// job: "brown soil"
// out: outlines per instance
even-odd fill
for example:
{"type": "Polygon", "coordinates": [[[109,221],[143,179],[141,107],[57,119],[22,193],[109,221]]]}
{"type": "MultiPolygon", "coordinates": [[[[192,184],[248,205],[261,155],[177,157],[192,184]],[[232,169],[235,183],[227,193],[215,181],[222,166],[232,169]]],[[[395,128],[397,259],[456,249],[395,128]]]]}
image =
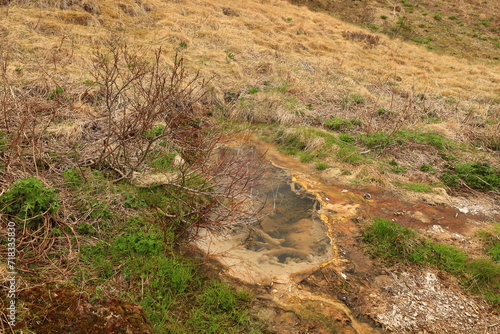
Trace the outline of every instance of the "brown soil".
{"type": "Polygon", "coordinates": [[[32,316],[24,323],[18,323],[16,329],[24,329],[28,328],[35,333],[57,334],[62,333],[79,333],[92,334],[113,333],[146,334],[152,333],[151,327],[146,319],[144,310],[139,306],[114,298],[91,301],[87,294],[77,291],[76,287],[66,286],[58,286],[54,284],[43,284],[34,286],[20,293],[20,298],[23,302],[24,311],[28,311],[32,316]]]}

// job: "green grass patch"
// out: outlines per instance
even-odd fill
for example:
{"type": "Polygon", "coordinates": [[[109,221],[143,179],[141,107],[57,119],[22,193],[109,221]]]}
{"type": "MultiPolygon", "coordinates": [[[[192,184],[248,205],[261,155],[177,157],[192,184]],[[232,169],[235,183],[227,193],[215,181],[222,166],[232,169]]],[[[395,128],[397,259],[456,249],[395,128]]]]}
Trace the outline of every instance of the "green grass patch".
{"type": "Polygon", "coordinates": [[[161,231],[148,224],[136,225],[131,221],[124,233],[116,237],[111,237],[94,245],[83,246],[81,253],[81,265],[79,269],[79,279],[85,280],[93,277],[94,290],[98,294],[102,291],[110,290],[111,279],[120,278],[121,287],[118,291],[118,297],[142,306],[156,333],[263,333],[263,325],[255,321],[249,314],[249,310],[251,298],[244,292],[236,291],[226,284],[213,279],[201,270],[202,266],[198,261],[186,258],[174,253],[171,247],[165,245],[161,231]]]}
{"type": "Polygon", "coordinates": [[[495,223],[491,229],[479,231],[478,234],[484,244],[484,249],[487,254],[496,262],[500,262],[500,223],[495,223]]]}
{"type": "Polygon", "coordinates": [[[175,153],[161,153],[151,161],[151,165],[156,169],[159,171],[164,172],[173,170],[174,168],[173,162],[176,155],[175,153]]]}
{"type": "Polygon", "coordinates": [[[381,150],[389,146],[398,142],[397,138],[385,132],[375,132],[364,135],[360,135],[359,138],[364,145],[371,149],[381,150]]]}
{"type": "Polygon", "coordinates": [[[314,160],[314,156],[312,156],[312,155],[308,153],[305,153],[300,155],[300,161],[305,163],[310,162],[314,160]]]}
{"type": "Polygon", "coordinates": [[[165,125],[159,124],[148,130],[144,134],[146,138],[151,140],[161,136],[164,134],[165,130],[165,125]]]}
{"type": "Polygon", "coordinates": [[[323,170],[327,170],[325,169],[329,168],[328,164],[320,162],[321,163],[317,163],[315,167],[316,167],[316,169],[321,171],[323,170]]]}
{"type": "Polygon", "coordinates": [[[405,189],[416,192],[431,192],[433,188],[431,185],[420,183],[406,183],[402,185],[405,189]]]}
{"type": "Polygon", "coordinates": [[[367,246],[367,251],[374,256],[383,258],[390,263],[403,262],[401,263],[432,266],[457,276],[466,288],[473,292],[483,295],[489,301],[500,307],[500,265],[491,258],[486,257],[474,260],[468,258],[465,252],[453,246],[435,242],[422,237],[415,231],[388,220],[374,217],[374,223],[364,228],[361,239],[367,246]]]}
{"type": "Polygon", "coordinates": [[[336,154],[338,159],[343,162],[349,163],[354,165],[358,165],[367,162],[367,160],[363,155],[359,154],[360,150],[355,146],[351,145],[344,145],[339,147],[339,149],[336,154]]]}
{"type": "Polygon", "coordinates": [[[493,166],[488,162],[471,162],[469,163],[465,163],[452,165],[449,169],[443,172],[440,177],[441,181],[448,186],[453,187],[461,187],[462,183],[473,189],[477,189],[486,191],[491,190],[500,190],[500,168],[493,166]]]}
{"type": "Polygon", "coordinates": [[[420,171],[421,171],[429,173],[435,173],[436,171],[434,167],[433,166],[426,164],[424,164],[419,167],[420,171]]]}
{"type": "Polygon", "coordinates": [[[409,131],[398,131],[397,136],[399,138],[407,140],[411,140],[417,143],[429,145],[441,150],[453,148],[456,146],[453,142],[442,136],[438,134],[430,132],[426,132],[422,133],[414,131],[409,131]]]}
{"type": "Polygon", "coordinates": [[[428,44],[431,40],[432,42],[432,38],[430,37],[414,37],[416,38],[412,38],[411,40],[416,43],[421,44],[428,44]]]}
{"type": "Polygon", "coordinates": [[[343,132],[353,128],[356,126],[360,126],[362,125],[361,121],[354,119],[344,119],[340,117],[336,116],[330,118],[325,120],[323,124],[327,129],[334,131],[338,131],[343,132]]]}
{"type": "Polygon", "coordinates": [[[282,139],[278,139],[278,145],[279,143],[278,149],[282,152],[288,155],[295,155],[304,150],[305,148],[305,144],[303,140],[301,138],[299,134],[293,134],[295,135],[287,136],[282,139]]]}
{"type": "Polygon", "coordinates": [[[252,88],[248,89],[247,93],[250,94],[255,94],[261,91],[260,90],[260,89],[256,87],[250,87],[252,88]]]}
{"type": "Polygon", "coordinates": [[[60,207],[58,192],[53,188],[47,186],[39,179],[34,176],[14,181],[11,185],[0,198],[0,212],[10,215],[20,220],[25,220],[27,226],[36,229],[44,222],[44,215],[57,213],[60,207]]]}

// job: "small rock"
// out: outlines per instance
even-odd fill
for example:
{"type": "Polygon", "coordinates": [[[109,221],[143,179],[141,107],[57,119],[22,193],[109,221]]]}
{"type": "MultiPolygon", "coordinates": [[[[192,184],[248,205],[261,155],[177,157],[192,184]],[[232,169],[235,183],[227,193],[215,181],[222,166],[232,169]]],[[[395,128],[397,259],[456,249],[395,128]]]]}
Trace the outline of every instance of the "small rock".
{"type": "Polygon", "coordinates": [[[371,194],[367,193],[366,192],[363,196],[364,198],[368,200],[372,198],[371,194]]]}
{"type": "Polygon", "coordinates": [[[445,232],[443,228],[439,225],[432,225],[432,226],[428,228],[429,232],[437,233],[441,233],[445,232]]]}

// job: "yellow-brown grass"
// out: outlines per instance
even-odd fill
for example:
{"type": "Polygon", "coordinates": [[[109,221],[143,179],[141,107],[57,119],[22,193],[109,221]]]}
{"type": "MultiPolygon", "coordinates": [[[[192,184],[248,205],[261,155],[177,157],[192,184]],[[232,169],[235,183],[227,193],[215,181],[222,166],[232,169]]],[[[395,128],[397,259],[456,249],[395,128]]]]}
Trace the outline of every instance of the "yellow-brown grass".
{"type": "MultiPolygon", "coordinates": [[[[32,85],[43,86],[47,91],[58,85],[84,92],[83,81],[89,79],[88,71],[92,52],[102,47],[108,39],[119,37],[126,40],[132,47],[150,49],[161,47],[168,50],[180,50],[190,67],[206,76],[213,76],[214,98],[223,101],[225,92],[231,91],[242,97],[249,88],[255,87],[298,99],[299,104],[313,106],[305,112],[323,117],[333,114],[350,114],[356,117],[373,118],[372,112],[378,108],[391,108],[402,114],[412,113],[419,94],[427,99],[421,106],[424,110],[427,102],[444,119],[450,117],[460,124],[465,118],[465,111],[485,118],[498,117],[500,93],[500,71],[498,66],[475,63],[446,56],[439,56],[421,47],[377,35],[374,46],[362,39],[352,38],[356,33],[367,34],[371,33],[321,13],[317,13],[277,0],[245,1],[226,0],[170,1],[149,0],[145,1],[71,1],[42,0],[35,4],[25,1],[14,1],[9,5],[0,7],[0,31],[2,38],[3,59],[8,58],[8,71],[11,82],[17,82],[22,86],[32,85]],[[362,107],[340,108],[341,101],[354,93],[363,96],[367,102],[362,107]],[[443,103],[444,98],[456,101],[456,105],[443,103]]],[[[294,124],[296,114],[304,110],[290,110],[290,116],[283,115],[287,111],[275,96],[256,96],[250,98],[254,102],[252,110],[233,103],[231,113],[249,120],[272,121],[294,124]]],[[[420,121],[417,114],[409,123],[420,121]]]]}

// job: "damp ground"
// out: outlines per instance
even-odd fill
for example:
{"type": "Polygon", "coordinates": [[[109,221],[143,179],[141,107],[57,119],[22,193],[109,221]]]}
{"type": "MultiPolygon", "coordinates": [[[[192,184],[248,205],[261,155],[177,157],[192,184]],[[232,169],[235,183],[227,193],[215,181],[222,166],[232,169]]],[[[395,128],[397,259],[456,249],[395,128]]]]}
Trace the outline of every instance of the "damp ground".
{"type": "Polygon", "coordinates": [[[300,323],[316,333],[408,333],[499,333],[500,319],[493,308],[478,297],[464,291],[457,280],[434,269],[399,265],[391,267],[371,258],[364,252],[359,240],[362,228],[373,217],[382,217],[414,229],[426,236],[462,248],[471,256],[478,252],[480,246],[476,234],[477,230],[488,227],[500,215],[494,197],[451,197],[441,188],[430,194],[404,193],[385,188],[358,186],[331,175],[332,171],[319,172],[313,168],[275,150],[272,145],[253,140],[252,144],[265,151],[267,160],[265,180],[261,193],[267,200],[260,221],[252,226],[239,226],[220,235],[206,235],[197,243],[205,252],[222,263],[226,273],[252,285],[262,285],[266,291],[257,298],[271,303],[260,315],[278,328],[285,313],[300,320],[296,326],[284,321],[291,327],[276,333],[299,332],[300,323]],[[287,312],[278,314],[270,311],[279,309],[287,312]]]}

